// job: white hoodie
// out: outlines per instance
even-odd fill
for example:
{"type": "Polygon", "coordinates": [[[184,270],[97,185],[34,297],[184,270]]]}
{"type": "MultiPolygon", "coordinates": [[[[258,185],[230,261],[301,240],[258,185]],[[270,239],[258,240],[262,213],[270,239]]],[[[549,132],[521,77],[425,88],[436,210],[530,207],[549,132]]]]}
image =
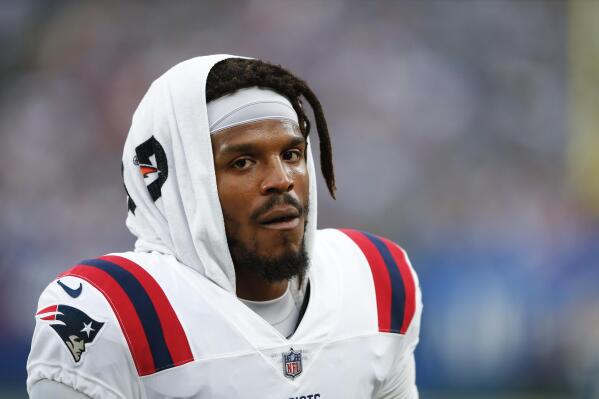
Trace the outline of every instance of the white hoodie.
{"type": "MultiPolygon", "coordinates": [[[[135,251],[155,251],[173,255],[182,263],[199,272],[227,291],[235,292],[235,273],[227,243],[222,212],[218,198],[206,105],[205,90],[207,76],[213,65],[222,60],[233,56],[225,54],[194,58],[176,65],[153,83],[134,114],[133,122],[126,141],[123,157],[124,181],[130,197],[136,205],[135,212],[128,215],[127,226],[137,238],[135,251]],[[161,188],[162,196],[154,202],[148,191],[147,184],[134,161],[136,147],[153,136],[163,146],[168,164],[168,177],[161,188]]],[[[308,254],[312,251],[316,226],[316,184],[312,153],[308,149],[308,168],[310,179],[310,211],[306,234],[306,243],[308,254]]]]}

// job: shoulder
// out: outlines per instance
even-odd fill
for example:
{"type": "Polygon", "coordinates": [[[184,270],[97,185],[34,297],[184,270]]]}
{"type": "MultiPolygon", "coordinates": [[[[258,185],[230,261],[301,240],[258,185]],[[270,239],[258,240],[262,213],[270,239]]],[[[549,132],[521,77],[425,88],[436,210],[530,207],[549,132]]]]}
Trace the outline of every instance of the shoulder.
{"type": "Polygon", "coordinates": [[[166,368],[174,363],[184,361],[190,357],[189,347],[178,343],[173,354],[170,350],[170,333],[165,332],[165,326],[175,335],[181,327],[165,294],[156,280],[143,264],[151,261],[150,257],[134,253],[122,253],[82,261],[62,273],[50,283],[41,295],[35,315],[36,325],[28,362],[28,387],[40,379],[54,380],[70,386],[92,397],[137,397],[139,393],[139,377],[166,368]]]}
{"type": "Polygon", "coordinates": [[[368,280],[371,292],[375,299],[376,307],[378,328],[380,332],[406,334],[413,324],[419,324],[421,308],[421,294],[417,275],[405,250],[392,240],[368,232],[351,229],[327,229],[319,231],[318,238],[320,242],[317,247],[322,251],[334,252],[336,257],[342,259],[344,264],[343,273],[348,274],[354,273],[361,281],[368,280]],[[348,265],[355,265],[351,269],[348,265]]]}

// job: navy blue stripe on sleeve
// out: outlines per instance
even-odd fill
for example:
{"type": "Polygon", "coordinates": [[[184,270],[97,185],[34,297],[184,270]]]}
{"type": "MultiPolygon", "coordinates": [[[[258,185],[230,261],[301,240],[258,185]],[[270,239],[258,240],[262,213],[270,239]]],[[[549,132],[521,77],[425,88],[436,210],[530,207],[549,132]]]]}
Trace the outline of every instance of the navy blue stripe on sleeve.
{"type": "Polygon", "coordinates": [[[142,325],[148,341],[152,354],[156,371],[171,367],[173,362],[166,343],[158,315],[154,306],[148,294],[135,276],[117,264],[100,259],[91,259],[81,262],[81,264],[98,268],[109,274],[122,288],[128,296],[132,303],[137,313],[142,325]]]}
{"type": "Polygon", "coordinates": [[[392,291],[391,318],[391,332],[400,333],[404,317],[404,312],[406,297],[404,285],[399,268],[385,243],[378,237],[366,232],[362,232],[375,246],[384,260],[390,279],[392,291]]]}

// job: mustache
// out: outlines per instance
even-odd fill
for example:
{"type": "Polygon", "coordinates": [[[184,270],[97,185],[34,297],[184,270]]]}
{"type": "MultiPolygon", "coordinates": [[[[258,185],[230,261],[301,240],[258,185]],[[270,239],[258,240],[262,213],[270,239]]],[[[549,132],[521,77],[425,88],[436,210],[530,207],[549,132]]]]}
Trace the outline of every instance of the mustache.
{"type": "Polygon", "coordinates": [[[251,213],[251,221],[257,222],[259,220],[260,216],[266,213],[276,206],[285,205],[290,205],[294,207],[298,212],[300,217],[306,213],[307,209],[301,205],[299,201],[288,193],[284,193],[282,194],[270,196],[267,201],[251,213]]]}

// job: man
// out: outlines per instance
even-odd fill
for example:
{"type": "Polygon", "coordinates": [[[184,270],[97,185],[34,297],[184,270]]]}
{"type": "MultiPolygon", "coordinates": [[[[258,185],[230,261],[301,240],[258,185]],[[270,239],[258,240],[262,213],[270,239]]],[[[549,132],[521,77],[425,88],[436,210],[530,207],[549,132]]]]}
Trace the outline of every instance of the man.
{"type": "Polygon", "coordinates": [[[123,154],[123,177],[128,196],[127,226],[137,238],[135,251],[83,261],[54,280],[40,297],[31,352],[28,361],[28,390],[32,398],[188,398],[417,398],[413,352],[418,341],[421,307],[418,281],[403,250],[389,240],[354,230],[316,230],[316,177],[308,139],[310,124],[299,97],[303,96],[313,108],[320,144],[322,172],[332,196],[335,189],[330,142],[324,115],[317,99],[305,83],[282,68],[257,60],[220,55],[196,58],[177,65],[154,82],[135,113],[123,154]]]}

